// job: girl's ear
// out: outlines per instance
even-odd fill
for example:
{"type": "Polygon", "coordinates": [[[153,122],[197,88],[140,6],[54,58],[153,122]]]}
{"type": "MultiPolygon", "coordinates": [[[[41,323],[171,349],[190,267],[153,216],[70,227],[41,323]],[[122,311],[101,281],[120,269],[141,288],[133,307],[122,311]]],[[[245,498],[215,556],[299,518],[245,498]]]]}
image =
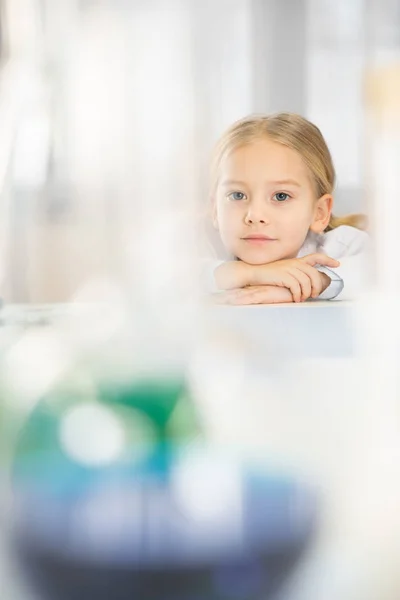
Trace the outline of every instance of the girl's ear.
{"type": "Polygon", "coordinates": [[[331,194],[326,194],[318,199],[315,207],[313,220],[309,229],[315,233],[321,233],[325,230],[329,223],[332,211],[333,203],[333,198],[331,194]]]}

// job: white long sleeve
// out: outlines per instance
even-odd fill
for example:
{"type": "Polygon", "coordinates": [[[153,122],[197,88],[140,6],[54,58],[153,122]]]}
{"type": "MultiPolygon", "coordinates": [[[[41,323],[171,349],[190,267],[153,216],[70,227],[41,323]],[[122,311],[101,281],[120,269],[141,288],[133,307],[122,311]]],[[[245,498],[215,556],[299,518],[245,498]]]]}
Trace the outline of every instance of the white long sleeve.
{"type": "Polygon", "coordinates": [[[325,291],[320,295],[318,299],[333,300],[348,300],[353,299],[360,295],[367,287],[370,279],[370,239],[367,233],[352,227],[343,225],[327,233],[319,235],[310,234],[298,255],[299,257],[316,252],[325,254],[340,261],[340,268],[330,269],[320,266],[316,268],[325,273],[331,278],[331,283],[325,291]]]}

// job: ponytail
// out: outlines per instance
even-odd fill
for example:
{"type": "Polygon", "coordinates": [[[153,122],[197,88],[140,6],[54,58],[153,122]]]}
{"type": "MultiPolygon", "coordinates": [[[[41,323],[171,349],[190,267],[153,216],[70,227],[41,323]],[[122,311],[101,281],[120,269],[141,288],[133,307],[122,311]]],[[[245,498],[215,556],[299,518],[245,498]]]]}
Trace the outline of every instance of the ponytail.
{"type": "Polygon", "coordinates": [[[368,226],[368,219],[366,215],[362,214],[350,214],[341,217],[331,216],[329,223],[325,231],[327,232],[332,230],[340,226],[345,225],[353,227],[362,230],[367,230],[368,226]]]}

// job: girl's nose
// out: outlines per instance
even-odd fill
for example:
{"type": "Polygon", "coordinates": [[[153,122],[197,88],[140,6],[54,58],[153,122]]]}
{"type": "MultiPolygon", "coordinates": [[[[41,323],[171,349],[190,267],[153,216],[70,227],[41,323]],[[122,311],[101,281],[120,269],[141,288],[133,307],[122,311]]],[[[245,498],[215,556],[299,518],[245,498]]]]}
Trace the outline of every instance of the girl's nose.
{"type": "Polygon", "coordinates": [[[249,205],[248,210],[246,214],[245,219],[246,224],[250,225],[259,224],[269,224],[270,220],[267,214],[267,210],[265,205],[265,201],[261,203],[253,203],[249,205]]]}

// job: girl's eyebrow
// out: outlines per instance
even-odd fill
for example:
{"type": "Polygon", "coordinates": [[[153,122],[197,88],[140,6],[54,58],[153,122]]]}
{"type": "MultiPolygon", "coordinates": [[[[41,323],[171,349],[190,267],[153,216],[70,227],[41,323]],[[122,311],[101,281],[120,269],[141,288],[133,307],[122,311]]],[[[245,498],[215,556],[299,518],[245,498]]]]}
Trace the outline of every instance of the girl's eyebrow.
{"type": "Polygon", "coordinates": [[[244,181],[234,180],[225,180],[220,184],[225,187],[235,185],[243,187],[247,185],[246,184],[244,181]]]}
{"type": "Polygon", "coordinates": [[[292,185],[297,187],[301,187],[300,183],[293,179],[283,179],[285,180],[281,180],[270,182],[270,183],[274,185],[292,185]]]}
{"type": "MultiPolygon", "coordinates": [[[[278,186],[285,185],[290,185],[298,187],[302,187],[300,183],[293,179],[282,179],[284,180],[280,180],[272,181],[268,182],[268,185],[278,186]]],[[[221,182],[221,186],[227,187],[230,186],[237,186],[244,187],[246,186],[246,182],[238,180],[223,180],[225,181],[221,182]]]]}

